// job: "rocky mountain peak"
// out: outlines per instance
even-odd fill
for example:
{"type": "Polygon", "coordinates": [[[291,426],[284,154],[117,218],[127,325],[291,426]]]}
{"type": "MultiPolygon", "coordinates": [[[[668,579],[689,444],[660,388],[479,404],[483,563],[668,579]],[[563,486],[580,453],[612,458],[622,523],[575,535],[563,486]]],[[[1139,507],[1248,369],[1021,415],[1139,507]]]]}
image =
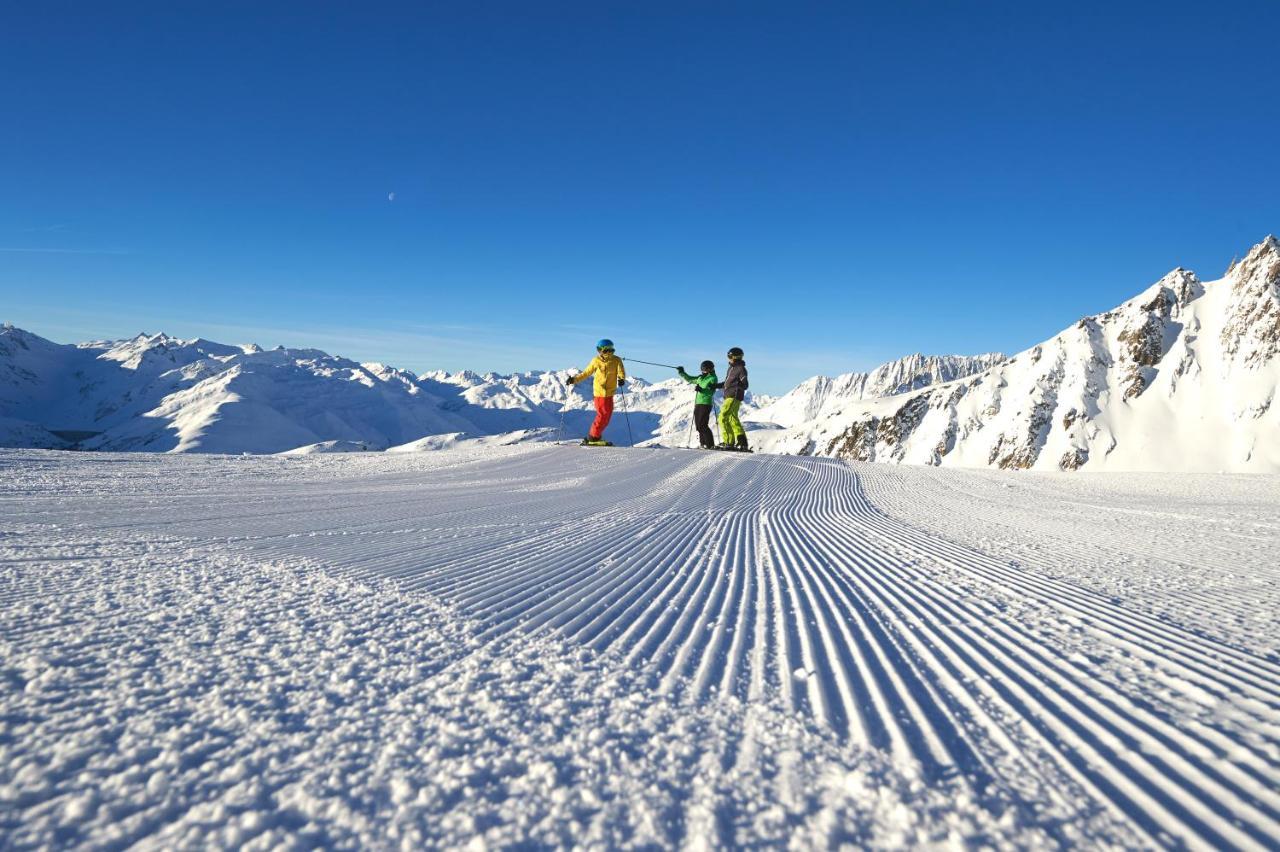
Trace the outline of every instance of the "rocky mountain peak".
{"type": "Polygon", "coordinates": [[[1234,360],[1253,367],[1262,365],[1280,353],[1280,244],[1273,235],[1268,235],[1264,240],[1252,248],[1245,258],[1233,267],[1227,278],[1233,281],[1227,320],[1220,336],[1226,354],[1234,360]]]}
{"type": "Polygon", "coordinates": [[[1166,288],[1171,292],[1177,305],[1184,306],[1204,293],[1201,281],[1195,273],[1182,267],[1177,267],[1160,280],[1159,286],[1166,288]]]}
{"type": "Polygon", "coordinates": [[[1280,281],[1280,243],[1274,235],[1269,235],[1249,251],[1245,258],[1232,266],[1228,273],[1229,277],[1235,279],[1235,290],[1252,289],[1256,286],[1267,286],[1280,281]]]}

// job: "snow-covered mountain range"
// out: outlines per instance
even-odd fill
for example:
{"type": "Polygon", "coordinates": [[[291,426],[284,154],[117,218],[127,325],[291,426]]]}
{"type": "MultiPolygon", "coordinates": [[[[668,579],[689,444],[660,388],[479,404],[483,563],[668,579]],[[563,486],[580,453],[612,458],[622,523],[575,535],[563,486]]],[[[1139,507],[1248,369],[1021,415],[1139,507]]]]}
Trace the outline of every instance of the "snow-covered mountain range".
{"type": "MultiPolygon", "coordinates": [[[[362,364],[316,350],[239,346],[145,334],[126,340],[63,345],[9,325],[0,328],[0,446],[99,450],[252,453],[442,448],[476,440],[503,443],[582,436],[593,417],[590,382],[569,388],[570,370],[538,371],[514,375],[432,372],[419,376],[374,362],[362,364]]],[[[624,397],[629,416],[612,427],[618,437],[629,419],[635,443],[683,439],[692,411],[692,388],[677,377],[653,384],[634,376],[624,397]]],[[[756,411],[756,398],[748,397],[747,417],[756,411]]]]}
{"type": "MultiPolygon", "coordinates": [[[[1114,310],[1082,319],[1056,336],[1015,356],[908,356],[865,373],[813,377],[779,398],[749,396],[742,412],[755,447],[774,452],[833,456],[868,461],[1024,469],[1280,470],[1280,406],[1273,406],[1280,374],[1280,243],[1268,236],[1217,281],[1205,282],[1180,267],[1114,310]]],[[[62,345],[6,324],[0,331],[0,446],[154,451],[248,453],[442,449],[470,442],[505,443],[578,437],[593,418],[589,383],[570,388],[567,370],[514,374],[429,372],[420,376],[380,364],[356,362],[312,349],[273,349],[141,334],[133,339],[62,345]]],[[[677,377],[653,383],[633,376],[611,432],[615,439],[645,445],[689,445],[693,389],[677,377]]]]}
{"type": "Polygon", "coordinates": [[[1134,298],[1105,313],[1084,318],[1051,339],[976,374],[909,393],[843,407],[838,413],[760,436],[771,451],[825,455],[869,461],[1042,470],[1185,470],[1280,471],[1280,407],[1274,404],[1280,376],[1280,244],[1270,235],[1216,281],[1202,282],[1191,270],[1175,269],[1134,298]]]}

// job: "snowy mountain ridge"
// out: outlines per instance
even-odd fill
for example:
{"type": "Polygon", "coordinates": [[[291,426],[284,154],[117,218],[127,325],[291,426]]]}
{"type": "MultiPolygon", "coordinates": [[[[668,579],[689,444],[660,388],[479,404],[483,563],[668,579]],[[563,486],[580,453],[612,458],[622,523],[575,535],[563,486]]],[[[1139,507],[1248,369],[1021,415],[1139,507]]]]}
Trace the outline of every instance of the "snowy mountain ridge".
{"type": "Polygon", "coordinates": [[[806,423],[764,436],[769,450],[882,462],[1040,470],[1121,470],[1280,471],[1280,407],[1273,406],[1280,375],[1280,242],[1269,235],[1220,279],[1203,283],[1193,272],[1178,267],[1138,295],[1110,311],[1084,318],[1050,339],[974,375],[899,396],[869,401],[824,421],[806,423]]]}
{"type": "Polygon", "coordinates": [[[974,356],[950,355],[939,356],[916,353],[884,364],[868,372],[846,373],[835,377],[815,376],[805,381],[760,411],[756,418],[786,427],[792,427],[833,415],[847,404],[869,399],[901,394],[977,373],[1003,361],[1006,357],[998,352],[974,356]]]}

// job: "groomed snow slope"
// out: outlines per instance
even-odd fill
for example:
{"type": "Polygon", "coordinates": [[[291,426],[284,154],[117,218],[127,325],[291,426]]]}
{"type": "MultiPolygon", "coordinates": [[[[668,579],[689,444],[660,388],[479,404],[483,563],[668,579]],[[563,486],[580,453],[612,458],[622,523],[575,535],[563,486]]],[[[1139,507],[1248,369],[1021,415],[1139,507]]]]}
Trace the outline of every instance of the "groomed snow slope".
{"type": "Polygon", "coordinates": [[[1280,627],[1277,623],[1280,481],[1273,477],[1039,476],[850,464],[830,459],[522,446],[430,454],[332,454],[253,458],[0,451],[0,689],[0,845],[297,846],[457,846],[467,843],[747,844],[913,846],[1273,848],[1280,831],[1280,627]]]}

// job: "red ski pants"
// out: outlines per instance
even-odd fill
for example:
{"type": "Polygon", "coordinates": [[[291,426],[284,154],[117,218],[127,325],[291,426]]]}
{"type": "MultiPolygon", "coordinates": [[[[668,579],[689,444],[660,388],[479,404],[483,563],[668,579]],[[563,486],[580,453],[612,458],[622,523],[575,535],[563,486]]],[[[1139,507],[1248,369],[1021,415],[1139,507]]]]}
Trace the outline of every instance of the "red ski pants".
{"type": "Polygon", "coordinates": [[[613,396],[595,396],[594,401],[595,410],[597,414],[589,433],[589,437],[595,440],[601,439],[613,413],[614,401],[613,396]]]}

